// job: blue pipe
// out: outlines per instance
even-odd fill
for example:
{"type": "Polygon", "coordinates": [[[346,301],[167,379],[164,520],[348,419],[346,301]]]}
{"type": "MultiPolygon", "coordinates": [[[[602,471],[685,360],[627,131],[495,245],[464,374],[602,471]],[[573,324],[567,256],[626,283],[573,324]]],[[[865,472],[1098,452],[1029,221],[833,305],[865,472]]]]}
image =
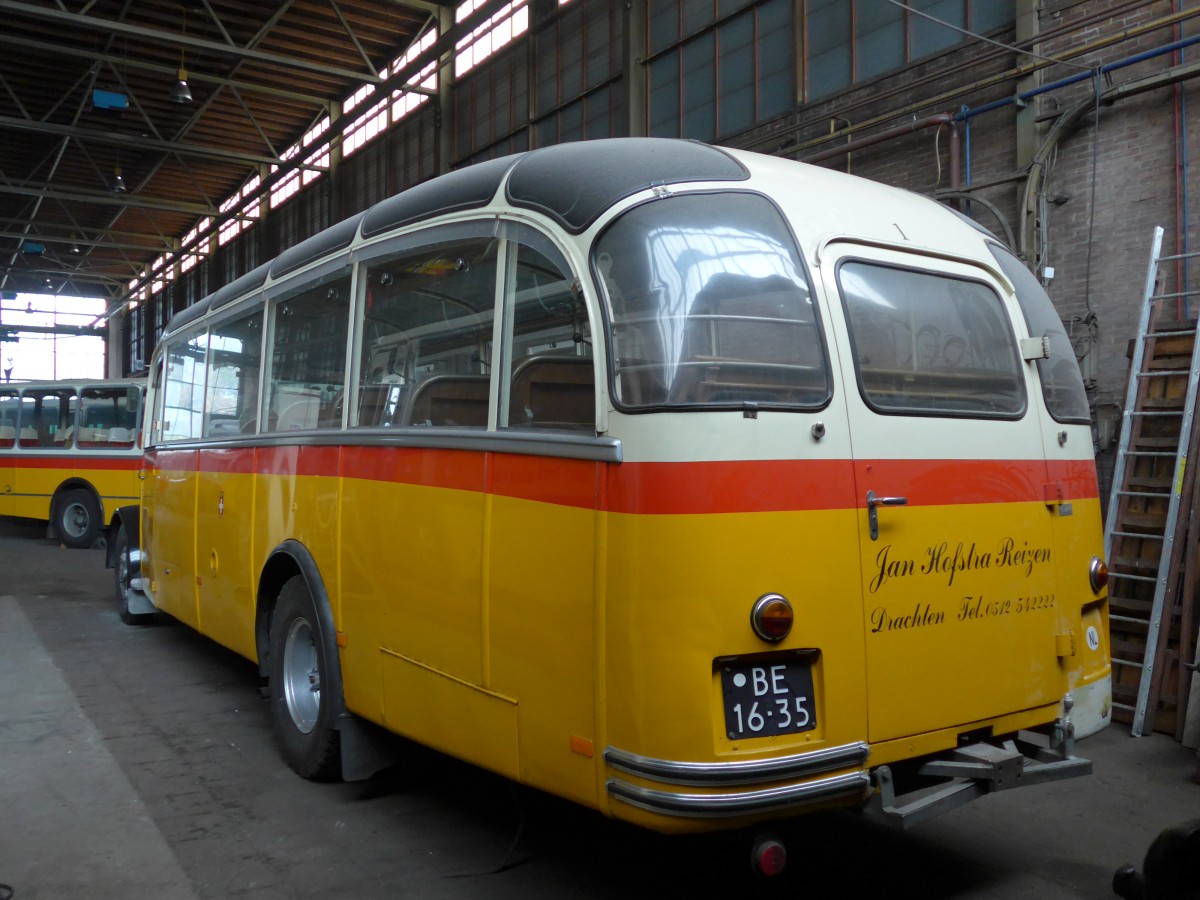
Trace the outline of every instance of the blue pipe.
{"type": "MultiPolygon", "coordinates": [[[[971,182],[971,124],[969,119],[962,119],[965,123],[964,129],[964,153],[965,183],[968,187],[971,182]]],[[[960,110],[960,115],[970,109],[964,104],[960,110]]]]}
{"type": "MultiPolygon", "coordinates": [[[[1019,101],[1024,101],[1041,94],[1090,79],[1096,74],[1096,69],[1072,75],[1021,93],[973,108],[964,108],[954,117],[959,121],[966,121],[973,117],[1019,101]]],[[[1200,34],[1147,51],[1132,56],[1100,67],[1098,72],[1105,74],[1159,56],[1178,51],[1196,44],[1200,42],[1200,34]]]]}

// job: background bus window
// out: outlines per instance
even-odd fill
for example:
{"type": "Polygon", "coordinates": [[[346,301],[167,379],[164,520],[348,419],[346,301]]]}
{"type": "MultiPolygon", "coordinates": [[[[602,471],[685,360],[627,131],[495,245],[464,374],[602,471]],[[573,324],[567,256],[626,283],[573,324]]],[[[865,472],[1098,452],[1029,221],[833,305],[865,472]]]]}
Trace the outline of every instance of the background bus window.
{"type": "Polygon", "coordinates": [[[0,390],[0,449],[11,448],[15,446],[18,426],[18,413],[20,404],[17,392],[13,390],[0,390]]]}
{"type": "Polygon", "coordinates": [[[1023,378],[1015,341],[999,296],[985,284],[961,278],[862,262],[845,262],[838,270],[838,281],[846,309],[861,393],[868,405],[883,413],[927,413],[987,417],[1019,418],[1025,408],[1023,378]]]}
{"type": "Polygon", "coordinates": [[[585,306],[577,284],[565,260],[548,242],[538,250],[525,243],[511,243],[513,276],[505,280],[512,288],[506,292],[506,339],[510,346],[504,356],[507,376],[507,423],[508,427],[585,429],[595,431],[595,392],[590,329],[585,306]]]}
{"type": "Polygon", "coordinates": [[[345,375],[346,345],[349,321],[350,275],[343,271],[315,283],[308,283],[299,292],[285,296],[273,303],[274,326],[266,430],[281,432],[310,429],[341,427],[345,375]]]}
{"type": "Polygon", "coordinates": [[[65,449],[73,445],[76,398],[74,389],[31,389],[23,392],[21,402],[19,443],[21,447],[65,449]]]}
{"type": "Polygon", "coordinates": [[[162,424],[162,441],[167,442],[201,438],[205,370],[204,365],[208,333],[202,332],[172,345],[166,353],[166,370],[162,424]]]}
{"type": "Polygon", "coordinates": [[[79,421],[80,425],[76,438],[79,448],[101,448],[124,449],[132,448],[137,441],[139,428],[140,390],[134,386],[115,386],[101,388],[87,387],[81,393],[79,421]]]}
{"type": "Polygon", "coordinates": [[[748,193],[681,195],[632,208],[615,221],[596,242],[593,264],[605,287],[611,312],[613,384],[617,405],[625,407],[741,406],[745,405],[823,407],[830,395],[830,375],[810,285],[790,232],[776,208],[765,198],[748,193]]]}
{"type": "Polygon", "coordinates": [[[488,419],[489,371],[496,278],[497,239],[479,237],[427,246],[373,262],[367,270],[362,333],[361,381],[359,388],[358,424],[365,426],[419,425],[486,427],[488,419]]]}
{"type": "Polygon", "coordinates": [[[249,314],[211,327],[208,360],[205,436],[217,438],[240,434],[254,434],[257,429],[258,401],[258,385],[261,366],[263,307],[259,307],[249,314]]]}

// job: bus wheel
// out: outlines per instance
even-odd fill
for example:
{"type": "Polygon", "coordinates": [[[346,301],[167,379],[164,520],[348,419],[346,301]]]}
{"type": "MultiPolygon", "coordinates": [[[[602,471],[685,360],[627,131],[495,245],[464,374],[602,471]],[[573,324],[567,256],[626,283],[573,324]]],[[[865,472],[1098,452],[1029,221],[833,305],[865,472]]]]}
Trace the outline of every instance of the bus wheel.
{"type": "Polygon", "coordinates": [[[128,593],[130,587],[131,567],[126,529],[121,525],[114,540],[114,574],[116,602],[119,617],[126,625],[144,625],[152,620],[154,614],[142,613],[130,613],[128,593]]]}
{"type": "Polygon", "coordinates": [[[77,549],[88,548],[94,544],[100,532],[100,514],[95,501],[90,492],[84,489],[74,489],[64,493],[58,501],[55,524],[62,542],[68,547],[77,549]]]}
{"type": "Polygon", "coordinates": [[[271,619],[269,657],[269,679],[273,721],[286,763],[302,777],[315,780],[332,780],[340,774],[339,736],[334,726],[334,699],[322,685],[323,675],[330,671],[335,657],[321,640],[314,603],[303,577],[295,576],[282,587],[271,619]]]}

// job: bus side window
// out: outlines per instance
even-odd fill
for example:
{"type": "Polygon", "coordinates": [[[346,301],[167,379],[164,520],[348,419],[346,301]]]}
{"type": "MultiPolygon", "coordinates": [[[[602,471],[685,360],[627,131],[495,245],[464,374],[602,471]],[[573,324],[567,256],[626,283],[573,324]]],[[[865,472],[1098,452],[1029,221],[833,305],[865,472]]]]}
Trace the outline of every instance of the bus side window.
{"type": "Polygon", "coordinates": [[[200,438],[202,432],[204,368],[207,345],[207,332],[203,331],[171,345],[166,355],[166,373],[163,406],[161,439],[166,442],[200,438]]]}
{"type": "Polygon", "coordinates": [[[281,432],[319,428],[341,428],[342,421],[350,276],[343,270],[328,278],[304,285],[298,292],[286,294],[272,305],[274,325],[270,383],[268,389],[266,430],[281,432]]]}
{"type": "Polygon", "coordinates": [[[13,448],[16,444],[19,401],[16,390],[5,390],[0,392],[0,449],[13,448]]]}
{"type": "Polygon", "coordinates": [[[390,427],[400,425],[480,428],[487,426],[490,379],[489,371],[495,290],[497,240],[489,235],[439,242],[405,250],[366,265],[357,425],[390,427]]]}
{"type": "Polygon", "coordinates": [[[594,431],[596,414],[591,335],[585,304],[567,262],[548,243],[539,248],[516,242],[512,243],[514,276],[505,280],[514,288],[506,294],[506,340],[509,344],[504,355],[507,372],[507,418],[499,423],[512,428],[544,428],[594,431]]]}
{"type": "Polygon", "coordinates": [[[19,441],[20,447],[30,447],[64,449],[71,447],[74,439],[74,425],[77,395],[72,389],[27,390],[22,396],[21,419],[19,441]]]}
{"type": "Polygon", "coordinates": [[[212,326],[208,361],[205,436],[216,438],[255,433],[258,414],[258,384],[261,365],[262,325],[263,308],[257,307],[249,314],[212,326]]]}
{"type": "Polygon", "coordinates": [[[117,387],[89,388],[82,389],[79,417],[79,429],[76,435],[77,447],[88,448],[130,449],[135,445],[139,404],[139,391],[135,388],[117,387]]]}

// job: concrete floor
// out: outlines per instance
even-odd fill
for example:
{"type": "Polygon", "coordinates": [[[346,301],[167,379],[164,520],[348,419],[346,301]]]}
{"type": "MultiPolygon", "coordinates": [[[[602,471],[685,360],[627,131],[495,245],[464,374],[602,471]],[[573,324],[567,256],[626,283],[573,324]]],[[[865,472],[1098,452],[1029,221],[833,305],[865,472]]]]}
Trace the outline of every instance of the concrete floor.
{"type": "Polygon", "coordinates": [[[13,886],[13,900],[92,898],[175,900],[236,897],[547,898],[738,897],[1107,898],[1113,870],[1124,861],[1138,861],[1159,829],[1200,814],[1197,756],[1163,735],[1136,739],[1117,725],[1079,745],[1079,752],[1095,761],[1093,777],[992,795],[904,834],[844,813],[807,816],[788,826],[789,869],[768,884],[749,878],[745,835],[673,839],[636,830],[427,751],[409,748],[401,765],[363,784],[312,784],[295,777],[278,756],[254,667],[166,618],[147,628],[123,627],[111,606],[111,581],[100,551],[68,551],[47,540],[37,524],[0,519],[0,882],[13,886]]]}

